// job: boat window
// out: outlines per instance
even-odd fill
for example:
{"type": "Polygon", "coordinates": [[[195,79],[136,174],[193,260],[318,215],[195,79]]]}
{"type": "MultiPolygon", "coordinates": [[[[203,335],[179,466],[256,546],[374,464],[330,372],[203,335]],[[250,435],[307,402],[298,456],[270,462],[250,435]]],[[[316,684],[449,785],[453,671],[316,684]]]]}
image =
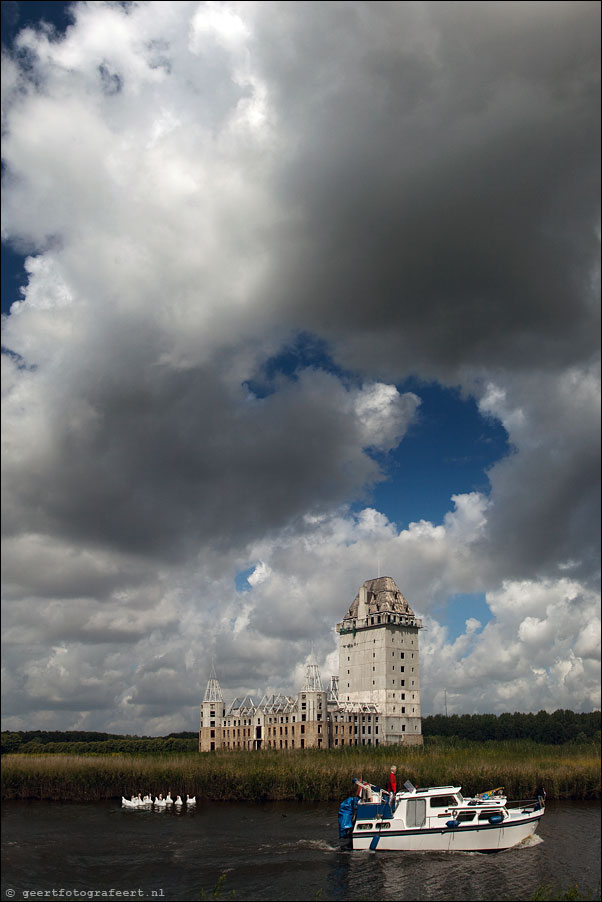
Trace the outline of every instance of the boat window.
{"type": "Polygon", "coordinates": [[[377,824],[377,829],[389,829],[391,826],[390,822],[382,822],[379,824],[377,824]]]}
{"type": "Polygon", "coordinates": [[[475,816],[476,812],[472,811],[473,812],[460,812],[456,818],[458,822],[466,822],[473,821],[475,816]]]}
{"type": "Polygon", "coordinates": [[[479,821],[487,820],[493,815],[502,813],[500,809],[487,809],[479,813],[479,821]]]}
{"type": "Polygon", "coordinates": [[[357,829],[358,831],[363,830],[370,830],[374,827],[372,823],[360,823],[362,824],[357,824],[357,829]]]}
{"type": "Polygon", "coordinates": [[[407,827],[422,827],[425,821],[426,815],[426,799],[412,799],[407,801],[406,818],[406,823],[407,827]]]}
{"type": "Polygon", "coordinates": [[[430,798],[430,808],[445,808],[457,805],[457,800],[455,796],[445,796],[434,796],[430,798]]]}

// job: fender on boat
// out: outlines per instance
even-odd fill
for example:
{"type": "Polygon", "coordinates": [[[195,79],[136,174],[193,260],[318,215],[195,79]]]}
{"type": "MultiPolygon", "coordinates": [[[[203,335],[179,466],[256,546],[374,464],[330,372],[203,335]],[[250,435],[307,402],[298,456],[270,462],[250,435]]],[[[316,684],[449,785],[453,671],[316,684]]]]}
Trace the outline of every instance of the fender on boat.
{"type": "Polygon", "coordinates": [[[350,796],[341,803],[338,816],[339,826],[339,837],[342,838],[349,836],[353,829],[357,806],[359,800],[357,796],[350,796]]]}

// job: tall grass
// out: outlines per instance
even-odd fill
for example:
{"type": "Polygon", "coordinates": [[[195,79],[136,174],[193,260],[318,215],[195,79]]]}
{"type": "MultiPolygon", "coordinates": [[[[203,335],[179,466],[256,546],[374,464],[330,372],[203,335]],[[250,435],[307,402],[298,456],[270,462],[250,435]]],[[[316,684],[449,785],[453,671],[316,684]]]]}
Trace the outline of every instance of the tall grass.
{"type": "Polygon", "coordinates": [[[3,757],[2,797],[68,800],[93,800],[126,796],[140,792],[188,794],[211,800],[338,800],[353,791],[352,778],[357,776],[379,785],[384,785],[390,764],[396,763],[401,783],[408,779],[417,786],[460,784],[465,795],[504,785],[510,799],[534,798],[539,786],[544,786],[550,799],[600,799],[600,753],[593,744],[557,746],[546,746],[526,741],[464,743],[460,746],[404,748],[400,746],[376,748],[360,747],[326,750],[275,751],[227,751],[212,753],[144,757],[121,755],[99,756],[7,755],[3,757]]]}

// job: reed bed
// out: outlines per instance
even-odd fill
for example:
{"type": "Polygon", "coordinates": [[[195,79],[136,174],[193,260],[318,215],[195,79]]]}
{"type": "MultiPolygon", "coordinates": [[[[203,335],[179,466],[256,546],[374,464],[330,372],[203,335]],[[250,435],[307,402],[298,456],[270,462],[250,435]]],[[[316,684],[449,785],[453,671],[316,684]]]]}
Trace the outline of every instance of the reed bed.
{"type": "Polygon", "coordinates": [[[504,785],[510,799],[535,798],[538,787],[544,786],[550,799],[600,799],[600,751],[593,744],[557,746],[544,746],[526,741],[509,742],[473,743],[456,748],[353,747],[344,749],[283,751],[227,751],[199,754],[149,756],[9,755],[3,756],[2,799],[95,800],[125,796],[140,792],[187,794],[210,800],[337,800],[353,792],[352,778],[360,776],[378,785],[384,785],[391,763],[398,766],[398,781],[410,780],[417,786],[457,784],[466,795],[504,785]]]}

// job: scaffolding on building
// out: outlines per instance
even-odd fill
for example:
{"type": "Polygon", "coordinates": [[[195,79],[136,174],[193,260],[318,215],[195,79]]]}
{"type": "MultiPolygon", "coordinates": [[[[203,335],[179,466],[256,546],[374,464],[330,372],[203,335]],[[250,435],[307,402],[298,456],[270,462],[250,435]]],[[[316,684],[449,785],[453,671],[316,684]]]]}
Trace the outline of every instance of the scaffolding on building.
{"type": "Polygon", "coordinates": [[[306,667],[306,674],[305,683],[302,688],[302,692],[309,691],[323,692],[324,691],[318,666],[312,654],[312,657],[306,667]]]}
{"type": "Polygon", "coordinates": [[[297,710],[297,701],[295,698],[278,693],[279,694],[264,695],[258,706],[265,714],[287,714],[297,710]]]}
{"type": "Polygon", "coordinates": [[[223,697],[220,685],[216,675],[214,665],[212,664],[210,675],[207,685],[205,695],[203,701],[211,703],[223,703],[223,697]]]}

